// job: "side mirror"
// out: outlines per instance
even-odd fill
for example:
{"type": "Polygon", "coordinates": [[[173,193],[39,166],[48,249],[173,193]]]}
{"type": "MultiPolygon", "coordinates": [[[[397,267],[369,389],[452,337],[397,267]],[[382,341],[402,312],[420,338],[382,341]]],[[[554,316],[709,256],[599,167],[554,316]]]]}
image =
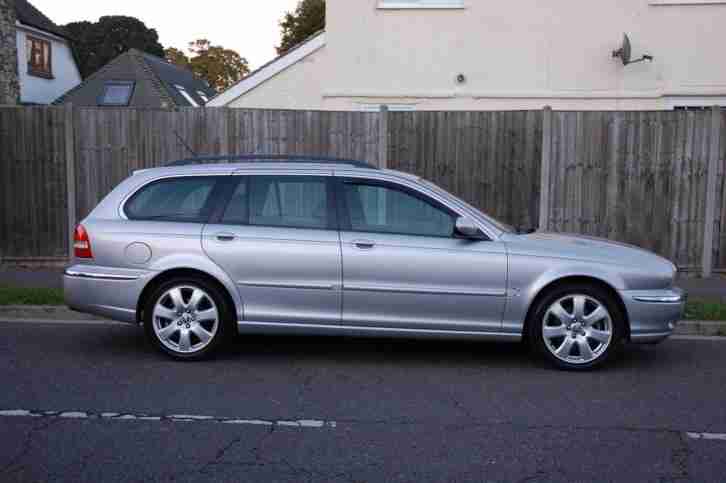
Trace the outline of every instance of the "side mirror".
{"type": "Polygon", "coordinates": [[[460,217],[456,220],[455,229],[455,233],[465,238],[473,240],[485,240],[486,237],[479,228],[473,221],[468,218],[464,217],[460,217]]]}

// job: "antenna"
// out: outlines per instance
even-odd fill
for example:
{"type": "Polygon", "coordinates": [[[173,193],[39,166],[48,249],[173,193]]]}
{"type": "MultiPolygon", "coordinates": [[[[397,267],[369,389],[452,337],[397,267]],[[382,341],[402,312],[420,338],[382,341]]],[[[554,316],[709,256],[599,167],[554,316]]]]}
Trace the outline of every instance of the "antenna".
{"type": "Polygon", "coordinates": [[[624,34],[623,42],[620,48],[612,52],[612,58],[620,58],[624,66],[645,61],[651,62],[654,58],[653,56],[649,55],[643,55],[640,59],[632,60],[632,45],[628,35],[624,34]]]}
{"type": "Polygon", "coordinates": [[[192,150],[189,146],[184,140],[178,133],[175,129],[173,132],[177,138],[186,149],[194,156],[198,156],[196,152],[192,150]]]}

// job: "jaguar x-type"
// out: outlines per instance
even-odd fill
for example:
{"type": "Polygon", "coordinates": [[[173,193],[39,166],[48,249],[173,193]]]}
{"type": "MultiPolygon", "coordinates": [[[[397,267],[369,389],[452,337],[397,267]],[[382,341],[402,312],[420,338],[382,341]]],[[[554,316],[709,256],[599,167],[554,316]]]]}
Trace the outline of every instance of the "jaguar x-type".
{"type": "Polygon", "coordinates": [[[65,297],[70,308],[142,326],[155,347],[176,359],[199,359],[210,355],[226,340],[239,333],[337,335],[375,337],[410,337],[526,341],[544,358],[562,369],[585,370],[602,364],[616,355],[626,343],[657,343],[671,335],[684,309],[684,293],[673,285],[677,267],[669,261],[645,250],[606,240],[550,233],[519,233],[424,179],[397,171],[378,169],[357,161],[313,158],[242,156],[234,158],[199,158],[134,173],[106,196],[75,230],[75,259],[64,275],[65,297]]]}

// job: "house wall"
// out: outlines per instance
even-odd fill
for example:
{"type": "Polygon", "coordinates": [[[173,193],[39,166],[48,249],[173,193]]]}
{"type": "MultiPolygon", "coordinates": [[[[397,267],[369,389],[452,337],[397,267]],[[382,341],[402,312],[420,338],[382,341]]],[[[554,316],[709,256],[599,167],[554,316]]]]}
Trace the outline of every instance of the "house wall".
{"type": "Polygon", "coordinates": [[[726,63],[722,61],[726,15],[726,0],[548,0],[519,0],[515,2],[486,2],[479,0],[464,0],[464,8],[436,9],[379,9],[379,0],[328,0],[325,54],[316,65],[312,79],[290,69],[279,74],[274,88],[261,94],[255,91],[268,89],[261,86],[245,95],[254,101],[236,101],[246,107],[278,107],[274,91],[283,92],[284,108],[299,102],[312,109],[357,109],[362,104],[377,103],[414,104],[418,110],[538,109],[549,104],[556,109],[629,110],[670,109],[677,105],[726,103],[726,63]],[[632,39],[634,59],[646,53],[655,56],[655,62],[623,66],[611,53],[622,44],[623,31],[632,39]],[[467,76],[464,84],[456,81],[458,73],[467,76]]]}
{"type": "Polygon", "coordinates": [[[322,89],[325,84],[325,77],[329,74],[330,62],[327,47],[323,47],[262,84],[245,95],[234,100],[228,107],[245,108],[262,107],[270,109],[303,109],[318,110],[322,109],[322,89]]]}
{"type": "Polygon", "coordinates": [[[15,25],[16,21],[15,4],[15,0],[0,0],[0,104],[16,104],[19,98],[19,84],[16,57],[17,59],[17,52],[15,40],[15,25]]]}
{"type": "Polygon", "coordinates": [[[17,61],[20,83],[20,98],[22,103],[49,104],[81,82],[81,76],[67,41],[58,37],[18,23],[16,36],[17,54],[17,61]],[[39,37],[51,41],[51,56],[53,79],[48,79],[29,75],[27,65],[27,52],[26,39],[29,34],[35,37],[39,37]]]}

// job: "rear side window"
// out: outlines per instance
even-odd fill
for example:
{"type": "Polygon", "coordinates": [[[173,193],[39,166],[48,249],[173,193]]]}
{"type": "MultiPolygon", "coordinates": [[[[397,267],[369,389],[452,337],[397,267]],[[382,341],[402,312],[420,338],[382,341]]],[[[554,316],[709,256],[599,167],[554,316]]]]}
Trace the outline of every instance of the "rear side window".
{"type": "Polygon", "coordinates": [[[150,220],[188,222],[206,222],[210,207],[209,201],[217,180],[213,177],[185,177],[167,179],[154,182],[142,188],[125,204],[124,211],[127,217],[132,220],[150,220]]]}
{"type": "Polygon", "coordinates": [[[250,176],[241,180],[220,221],[225,224],[316,229],[330,229],[328,182],[324,177],[290,176],[250,176]]]}

